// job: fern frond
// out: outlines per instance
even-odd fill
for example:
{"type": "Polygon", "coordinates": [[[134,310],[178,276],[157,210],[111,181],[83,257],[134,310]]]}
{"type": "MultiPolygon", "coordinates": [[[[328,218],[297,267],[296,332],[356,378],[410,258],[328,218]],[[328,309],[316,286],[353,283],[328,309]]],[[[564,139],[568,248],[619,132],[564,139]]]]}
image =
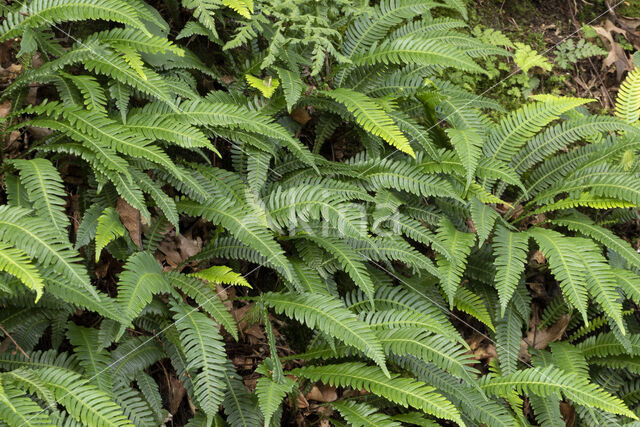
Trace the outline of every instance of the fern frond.
{"type": "Polygon", "coordinates": [[[507,306],[517,286],[524,271],[528,247],[529,235],[525,232],[513,232],[504,227],[499,226],[496,231],[493,243],[496,269],[495,281],[501,305],[501,314],[504,315],[507,306]]]}
{"type": "Polygon", "coordinates": [[[343,401],[332,402],[332,407],[337,409],[350,426],[357,427],[374,427],[383,425],[389,427],[401,427],[400,423],[393,420],[392,418],[385,414],[378,412],[376,408],[368,404],[345,400],[343,401]]]}
{"type": "Polygon", "coordinates": [[[61,177],[56,169],[50,161],[46,159],[38,158],[39,159],[23,160],[21,159],[13,160],[12,163],[20,172],[20,179],[27,191],[30,200],[38,215],[47,219],[63,239],[67,234],[67,229],[70,224],[69,220],[65,212],[65,200],[66,194],[61,177]]]}
{"type": "Polygon", "coordinates": [[[620,87],[615,105],[616,109],[615,114],[627,123],[634,124],[640,116],[640,69],[635,69],[629,73],[620,87]]]}
{"type": "Polygon", "coordinates": [[[504,396],[515,390],[522,392],[531,393],[543,397],[556,393],[561,393],[571,400],[578,404],[602,409],[608,412],[624,415],[637,420],[636,415],[618,398],[608,393],[596,385],[575,374],[565,372],[553,366],[545,368],[529,368],[504,377],[496,377],[490,374],[482,379],[480,386],[486,391],[495,395],[504,396]]]}
{"type": "Polygon", "coordinates": [[[294,375],[304,377],[314,381],[319,381],[334,386],[350,387],[357,390],[364,389],[368,391],[405,407],[410,406],[441,418],[448,419],[458,423],[464,425],[456,408],[445,398],[425,383],[408,378],[401,377],[396,373],[387,378],[379,368],[365,365],[360,363],[345,363],[336,365],[318,366],[311,366],[295,369],[290,372],[294,375]]]}
{"type": "Polygon", "coordinates": [[[170,292],[170,286],[166,278],[162,272],[162,268],[151,254],[144,252],[139,252],[129,257],[120,276],[118,283],[118,291],[117,300],[118,304],[124,312],[124,316],[131,321],[143,310],[146,305],[150,303],[154,294],[166,292],[170,292]]]}
{"type": "Polygon", "coordinates": [[[235,367],[231,363],[227,363],[225,376],[226,386],[226,391],[224,400],[222,405],[228,421],[232,426],[247,427],[262,427],[264,424],[263,416],[258,409],[257,403],[254,395],[250,394],[244,384],[239,374],[235,371],[235,367]]]}
{"type": "Polygon", "coordinates": [[[577,243],[582,240],[574,240],[575,238],[566,237],[555,231],[536,227],[529,230],[528,233],[535,239],[544,255],[547,259],[552,272],[559,282],[566,300],[577,309],[582,315],[586,323],[588,323],[587,311],[587,295],[586,278],[583,261],[580,256],[581,246],[577,243]]]}
{"type": "Polygon", "coordinates": [[[219,203],[204,205],[185,199],[177,203],[178,210],[192,216],[200,216],[214,222],[219,223],[223,226],[239,240],[254,249],[267,258],[269,262],[281,268],[284,275],[287,280],[291,281],[293,277],[291,270],[290,263],[284,255],[284,251],[274,240],[271,232],[252,215],[226,203],[219,203]]]}
{"type": "Polygon", "coordinates": [[[125,416],[120,406],[111,400],[107,394],[76,373],[61,368],[48,367],[37,371],[40,377],[54,393],[57,401],[62,404],[75,419],[86,425],[105,425],[123,427],[132,427],[133,425],[125,416]]]}
{"type": "Polygon", "coordinates": [[[44,283],[38,271],[32,263],[25,252],[19,249],[10,246],[0,241],[0,271],[5,271],[18,279],[26,286],[36,292],[36,303],[43,294],[44,283]]]}
{"type": "Polygon", "coordinates": [[[208,416],[213,417],[218,412],[218,408],[224,397],[225,385],[224,381],[226,356],[222,339],[213,321],[198,311],[185,304],[173,304],[174,318],[176,326],[180,333],[180,339],[188,362],[187,369],[195,374],[193,381],[194,395],[201,407],[208,416]]]}
{"type": "Polygon", "coordinates": [[[0,207],[0,240],[13,244],[32,258],[36,258],[40,264],[55,266],[57,272],[75,286],[84,289],[91,295],[97,298],[94,288],[90,283],[88,275],[84,267],[78,263],[79,257],[69,244],[61,242],[58,233],[52,229],[49,223],[39,218],[29,217],[30,211],[20,208],[16,208],[5,205],[0,207]]]}
{"type": "Polygon", "coordinates": [[[356,120],[365,130],[373,135],[381,137],[384,141],[415,158],[414,152],[405,136],[391,118],[375,100],[359,92],[344,88],[338,88],[331,91],[320,92],[324,95],[346,106],[347,110],[353,114],[356,120]]]}
{"type": "Polygon", "coordinates": [[[45,426],[49,427],[55,425],[47,412],[43,411],[42,407],[29,397],[27,393],[16,388],[10,385],[3,385],[0,398],[0,418],[11,427],[26,426],[45,426]]]}
{"type": "Polygon", "coordinates": [[[107,351],[97,344],[99,331],[97,329],[81,327],[73,323],[68,326],[67,333],[67,337],[74,348],[74,352],[78,359],[80,364],[84,369],[85,374],[97,388],[113,397],[113,388],[114,382],[111,373],[111,359],[107,351]]]}
{"type": "Polygon", "coordinates": [[[96,230],[95,257],[97,263],[103,248],[109,243],[117,238],[125,236],[127,231],[121,222],[118,214],[115,208],[109,207],[104,210],[102,214],[98,217],[96,230]]]}
{"type": "Polygon", "coordinates": [[[260,298],[267,306],[272,307],[277,313],[284,313],[288,316],[297,320],[311,328],[316,328],[328,334],[341,340],[346,344],[355,347],[376,362],[385,375],[389,375],[385,362],[384,352],[380,343],[370,326],[360,320],[337,299],[328,295],[317,294],[267,293],[260,298]]]}
{"type": "Polygon", "coordinates": [[[590,101],[586,99],[574,98],[551,99],[545,102],[536,102],[528,104],[520,109],[513,112],[506,117],[488,133],[484,150],[485,154],[502,161],[508,162],[526,142],[548,124],[563,114],[590,101]]]}
{"type": "Polygon", "coordinates": [[[440,273],[441,285],[449,300],[450,307],[453,308],[454,297],[462,278],[472,246],[475,242],[475,235],[471,233],[460,232],[455,227],[448,219],[443,218],[439,225],[437,232],[438,239],[444,244],[452,255],[453,260],[451,261],[444,257],[439,255],[437,257],[438,268],[440,273]]]}
{"type": "Polygon", "coordinates": [[[15,37],[19,37],[23,31],[29,28],[35,28],[45,25],[54,25],[65,21],[70,22],[90,19],[111,21],[129,25],[148,35],[150,34],[139,18],[135,8],[123,0],[92,0],[88,2],[83,2],[72,0],[36,0],[23,5],[20,9],[7,15],[0,29],[0,41],[15,37]]]}
{"type": "Polygon", "coordinates": [[[256,370],[264,375],[257,380],[257,384],[255,392],[258,398],[258,405],[264,417],[264,426],[270,425],[271,420],[281,404],[283,399],[287,393],[291,392],[296,385],[296,381],[288,377],[282,377],[280,382],[276,381],[269,373],[265,364],[269,359],[268,359],[256,370]]]}

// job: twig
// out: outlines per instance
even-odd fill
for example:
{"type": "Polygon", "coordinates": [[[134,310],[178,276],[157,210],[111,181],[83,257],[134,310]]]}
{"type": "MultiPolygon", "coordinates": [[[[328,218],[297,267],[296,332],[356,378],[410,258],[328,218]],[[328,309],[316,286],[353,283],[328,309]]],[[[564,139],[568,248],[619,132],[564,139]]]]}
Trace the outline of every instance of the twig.
{"type": "Polygon", "coordinates": [[[10,339],[16,347],[26,358],[30,360],[30,357],[5,329],[0,323],[0,329],[6,336],[6,337],[10,339]]]}

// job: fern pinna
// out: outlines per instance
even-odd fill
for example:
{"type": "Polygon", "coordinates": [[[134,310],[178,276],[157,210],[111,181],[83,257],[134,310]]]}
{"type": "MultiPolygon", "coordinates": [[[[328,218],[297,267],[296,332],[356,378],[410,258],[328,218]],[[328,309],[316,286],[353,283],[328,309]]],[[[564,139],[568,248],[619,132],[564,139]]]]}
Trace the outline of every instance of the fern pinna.
{"type": "Polygon", "coordinates": [[[582,425],[631,425],[640,413],[640,324],[640,255],[619,233],[621,226],[637,220],[640,186],[636,157],[640,132],[640,73],[632,71],[620,89],[615,115],[591,115],[587,99],[538,95],[512,112],[447,80],[449,69],[481,76],[477,58],[500,59],[513,53],[479,41],[465,30],[466,9],[460,0],[384,0],[376,3],[249,0],[167,2],[157,10],[140,0],[34,0],[2,7],[1,41],[15,39],[25,70],[0,96],[12,105],[3,130],[31,136],[38,127],[50,130],[44,138],[28,138],[26,153],[3,153],[3,202],[0,208],[0,421],[2,425],[152,426],[161,424],[254,426],[287,424],[315,386],[335,387],[335,399],[304,409],[337,425],[560,425],[568,407],[582,425]],[[264,333],[249,367],[233,352],[246,343],[248,327],[264,333]],[[180,243],[191,239],[204,244],[181,252],[180,243]],[[67,23],[90,21],[76,36],[67,23]],[[35,103],[25,94],[37,85],[40,94],[35,103]],[[494,353],[488,358],[477,348],[482,341],[494,353]]]}

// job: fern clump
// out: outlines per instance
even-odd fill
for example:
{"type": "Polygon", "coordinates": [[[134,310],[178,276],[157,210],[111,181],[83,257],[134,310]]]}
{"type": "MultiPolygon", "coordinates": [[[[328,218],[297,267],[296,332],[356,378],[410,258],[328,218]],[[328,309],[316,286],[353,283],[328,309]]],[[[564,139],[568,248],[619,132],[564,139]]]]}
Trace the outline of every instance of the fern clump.
{"type": "MultiPolygon", "coordinates": [[[[44,138],[24,138],[24,153],[2,153],[0,227],[0,425],[150,426],[167,424],[253,426],[289,424],[303,410],[315,420],[342,425],[560,425],[569,409],[580,425],[628,425],[640,416],[640,323],[640,254],[621,232],[639,219],[640,181],[636,156],[640,147],[640,74],[633,70],[621,86],[614,115],[589,113],[589,99],[538,95],[512,110],[457,83],[492,73],[482,65],[510,57],[521,70],[551,66],[539,53],[492,30],[466,30],[467,10],[461,0],[304,1],[188,0],[158,4],[134,0],[36,0],[2,7],[0,41],[13,39],[26,68],[0,95],[11,106],[3,131],[30,136],[36,128],[48,129],[44,138]],[[84,22],[86,32],[60,39],[69,22],[84,22]]],[[[576,60],[598,52],[583,43],[576,60]]]]}

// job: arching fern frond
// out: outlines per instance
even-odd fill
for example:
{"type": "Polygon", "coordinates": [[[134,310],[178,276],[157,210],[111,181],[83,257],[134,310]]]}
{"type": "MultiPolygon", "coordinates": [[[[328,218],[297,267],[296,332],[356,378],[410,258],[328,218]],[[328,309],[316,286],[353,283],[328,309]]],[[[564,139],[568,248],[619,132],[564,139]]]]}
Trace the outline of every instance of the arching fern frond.
{"type": "Polygon", "coordinates": [[[261,299],[267,306],[272,307],[277,313],[284,313],[288,316],[297,320],[311,328],[316,328],[328,334],[341,340],[346,344],[354,347],[364,353],[378,364],[383,372],[388,376],[388,371],[386,367],[384,353],[381,345],[369,325],[361,321],[337,299],[328,295],[316,294],[304,294],[300,295],[292,293],[279,294],[275,293],[268,293],[263,295],[261,299]]]}
{"type": "Polygon", "coordinates": [[[304,377],[314,381],[320,381],[333,386],[351,387],[357,390],[364,389],[374,394],[406,407],[410,406],[441,418],[448,419],[463,424],[457,409],[445,398],[425,383],[408,378],[401,377],[397,374],[393,374],[390,378],[385,377],[379,368],[365,365],[360,363],[344,363],[335,365],[319,366],[311,366],[295,369],[290,372],[294,375],[304,377]]]}

